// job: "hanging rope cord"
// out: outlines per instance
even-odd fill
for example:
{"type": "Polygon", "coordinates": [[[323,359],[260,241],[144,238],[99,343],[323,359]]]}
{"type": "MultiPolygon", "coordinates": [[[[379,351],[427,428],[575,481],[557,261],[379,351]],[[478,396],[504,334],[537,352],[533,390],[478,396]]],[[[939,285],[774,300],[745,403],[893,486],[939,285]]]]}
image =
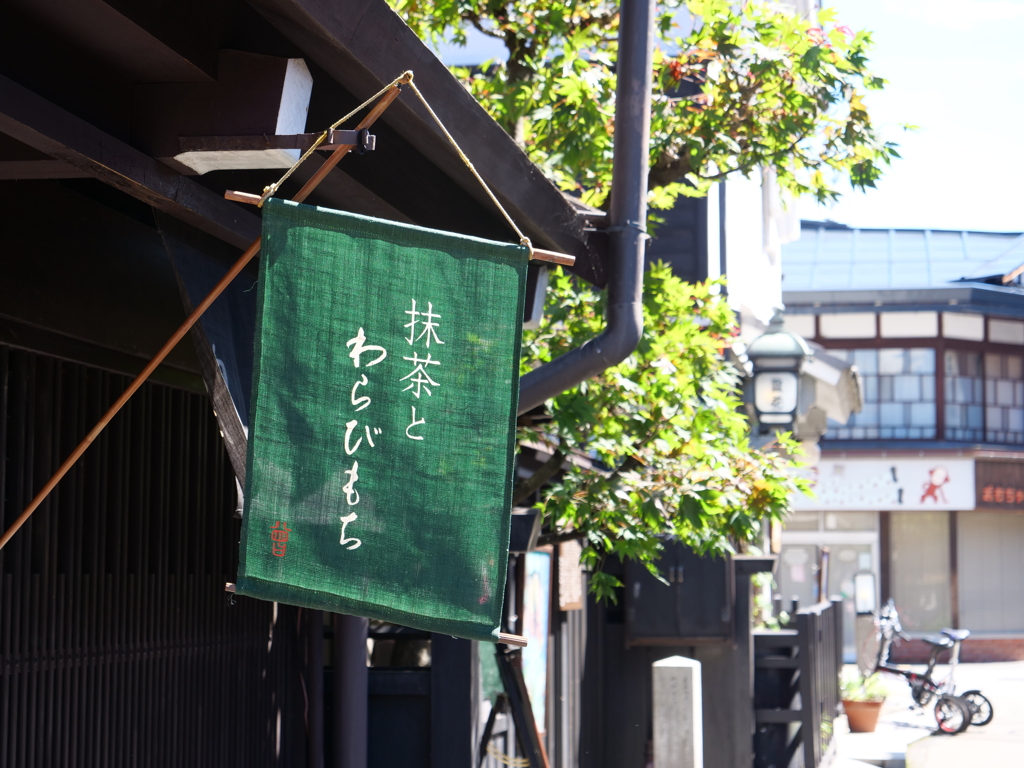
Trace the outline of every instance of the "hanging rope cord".
{"type": "Polygon", "coordinates": [[[533,248],[530,239],[521,231],[491,190],[468,157],[459,146],[456,141],[445,127],[440,119],[430,106],[410,77],[409,84],[414,92],[430,115],[447,138],[467,167],[475,177],[489,197],[519,238],[521,245],[527,248],[532,256],[533,248]]]}
{"type": "Polygon", "coordinates": [[[370,105],[392,88],[408,84],[454,149],[515,233],[519,238],[520,245],[527,248],[532,259],[534,251],[531,241],[519,228],[484,180],[471,161],[444,125],[415,84],[412,71],[406,71],[359,106],[333,124],[319,135],[311,147],[304,152],[294,165],[290,167],[278,181],[264,188],[257,207],[262,207],[265,201],[274,195],[280,187],[293,173],[328,137],[329,133],[370,105]]]}
{"type": "Polygon", "coordinates": [[[513,757],[506,754],[490,744],[486,745],[486,753],[502,765],[508,766],[511,768],[530,768],[530,762],[528,758],[513,757]]]}

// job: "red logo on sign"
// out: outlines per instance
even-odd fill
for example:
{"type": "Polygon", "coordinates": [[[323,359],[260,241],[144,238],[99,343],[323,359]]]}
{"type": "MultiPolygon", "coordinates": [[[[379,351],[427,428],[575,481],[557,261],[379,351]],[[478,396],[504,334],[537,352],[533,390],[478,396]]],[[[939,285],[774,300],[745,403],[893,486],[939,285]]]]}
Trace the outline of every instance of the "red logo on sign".
{"type": "Polygon", "coordinates": [[[272,548],[272,555],[279,557],[283,557],[286,553],[287,543],[291,529],[287,528],[287,523],[283,521],[276,521],[273,525],[271,530],[272,548]]]}

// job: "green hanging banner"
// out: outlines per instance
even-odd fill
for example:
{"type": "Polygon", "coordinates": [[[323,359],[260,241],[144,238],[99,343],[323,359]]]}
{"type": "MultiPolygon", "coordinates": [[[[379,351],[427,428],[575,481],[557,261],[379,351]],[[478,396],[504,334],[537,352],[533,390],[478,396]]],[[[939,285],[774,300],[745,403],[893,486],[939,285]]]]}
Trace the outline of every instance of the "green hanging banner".
{"type": "Polygon", "coordinates": [[[257,598],[368,617],[479,640],[497,641],[505,583],[509,532],[522,313],[528,257],[525,248],[272,199],[264,207],[251,422],[237,592],[257,598]]]}

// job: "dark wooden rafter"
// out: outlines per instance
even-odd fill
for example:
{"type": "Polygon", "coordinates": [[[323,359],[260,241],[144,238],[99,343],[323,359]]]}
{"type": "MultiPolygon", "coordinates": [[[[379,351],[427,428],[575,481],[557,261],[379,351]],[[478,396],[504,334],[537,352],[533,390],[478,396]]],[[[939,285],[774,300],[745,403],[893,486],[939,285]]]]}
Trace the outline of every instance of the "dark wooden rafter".
{"type": "Polygon", "coordinates": [[[225,242],[243,248],[259,235],[260,222],[258,217],[235,204],[223,200],[220,196],[5,77],[0,76],[0,131],[30,147],[87,175],[96,178],[225,242]]]}
{"type": "Polygon", "coordinates": [[[86,173],[66,163],[56,160],[46,158],[37,160],[0,160],[0,181],[17,180],[83,178],[89,176],[86,173]]]}
{"type": "MultiPolygon", "coordinates": [[[[30,181],[0,185],[0,209],[4,210],[5,234],[0,283],[0,316],[63,338],[76,349],[81,343],[127,356],[135,362],[119,371],[135,375],[180,323],[182,305],[175,280],[150,208],[90,178],[66,182],[30,181]]],[[[168,357],[165,365],[197,375],[199,368],[191,345],[181,344],[168,357]]],[[[202,241],[221,263],[231,264],[237,257],[237,249],[204,235],[202,241]]],[[[88,364],[89,357],[72,358],[88,364]]],[[[181,224],[182,229],[195,232],[194,228],[181,224]]],[[[51,354],[61,355],[55,346],[51,354]]]]}
{"type": "Polygon", "coordinates": [[[132,0],[7,0],[7,4],[32,17],[65,40],[89,53],[135,82],[211,82],[216,77],[219,30],[219,4],[203,0],[177,0],[172,3],[136,2],[132,0]]]}
{"type": "Polygon", "coordinates": [[[109,134],[125,141],[129,140],[131,109],[131,85],[128,77],[68,38],[18,7],[4,2],[0,26],[0,48],[5,53],[0,61],[0,74],[12,80],[109,134]]]}
{"type": "MultiPolygon", "coordinates": [[[[324,205],[330,207],[408,224],[416,224],[416,222],[389,202],[376,195],[341,169],[337,169],[325,177],[308,199],[311,204],[324,205]]],[[[305,184],[321,166],[326,158],[318,154],[314,154],[295,170],[290,179],[291,184],[282,189],[281,196],[288,196],[292,186],[305,184]]]]}
{"type": "Polygon", "coordinates": [[[0,181],[11,180],[55,179],[88,177],[85,173],[67,164],[56,160],[0,132],[0,181]]]}
{"type": "MultiPolygon", "coordinates": [[[[504,132],[384,0],[352,0],[343,4],[325,0],[251,0],[251,4],[315,63],[357,98],[366,98],[403,69],[414,70],[418,87],[517,223],[537,246],[576,255],[577,265],[573,271],[601,287],[606,280],[600,260],[587,244],[586,221],[529,159],[508,134],[504,132]]],[[[382,120],[483,206],[494,207],[417,99],[401,99],[382,120]]]]}

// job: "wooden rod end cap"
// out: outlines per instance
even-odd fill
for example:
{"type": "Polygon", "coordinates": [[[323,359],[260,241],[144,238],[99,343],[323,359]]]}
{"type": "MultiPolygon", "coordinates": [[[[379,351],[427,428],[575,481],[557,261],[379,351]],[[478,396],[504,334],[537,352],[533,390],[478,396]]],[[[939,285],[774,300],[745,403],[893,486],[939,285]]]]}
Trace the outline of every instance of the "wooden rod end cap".
{"type": "Polygon", "coordinates": [[[577,257],[568,254],[560,253],[537,248],[534,248],[531,258],[532,260],[543,261],[568,266],[573,266],[577,257]]]}
{"type": "Polygon", "coordinates": [[[499,638],[498,642],[518,647],[527,647],[528,643],[528,639],[523,636],[506,633],[499,633],[498,638],[499,638]]]}
{"type": "Polygon", "coordinates": [[[248,204],[258,205],[261,199],[260,195],[253,194],[239,191],[227,190],[223,193],[225,199],[248,204]]]}

